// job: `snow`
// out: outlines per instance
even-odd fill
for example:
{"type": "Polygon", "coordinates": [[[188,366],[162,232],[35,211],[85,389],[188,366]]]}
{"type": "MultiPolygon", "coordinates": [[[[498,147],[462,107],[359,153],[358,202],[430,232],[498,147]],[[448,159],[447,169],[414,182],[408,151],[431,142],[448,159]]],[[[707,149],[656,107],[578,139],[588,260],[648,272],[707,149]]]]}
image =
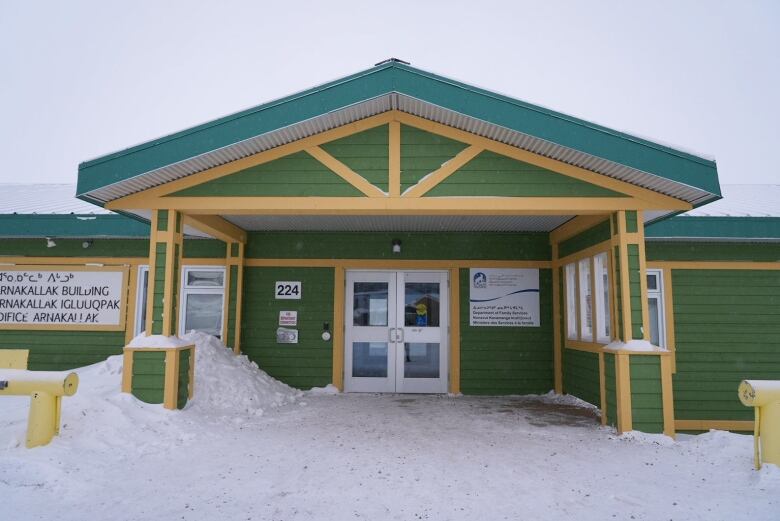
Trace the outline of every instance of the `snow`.
{"type": "Polygon", "coordinates": [[[663,352],[667,350],[651,344],[648,340],[633,339],[628,342],[624,342],[619,340],[614,341],[604,347],[605,350],[614,351],[650,352],[663,352]]]}
{"type": "Polygon", "coordinates": [[[29,398],[0,397],[0,495],[3,511],[20,520],[143,519],[341,520],[346,519],[535,519],[588,521],[610,519],[665,520],[776,520],[780,502],[780,468],[766,464],[760,472],[752,470],[753,437],[717,431],[672,440],[664,436],[633,432],[620,435],[599,425],[595,410],[572,397],[555,395],[499,397],[341,394],[331,387],[302,393],[274,380],[244,357],[236,357],[217,340],[199,333],[183,337],[196,345],[195,398],[182,411],[169,411],[119,392],[122,356],[78,370],[81,382],[77,395],[64,398],[62,432],[47,446],[29,450],[23,447],[29,398]]]}
{"type": "Polygon", "coordinates": [[[186,347],[192,345],[192,342],[188,342],[183,338],[179,338],[175,336],[153,335],[147,336],[143,334],[139,334],[128,343],[126,347],[141,348],[150,348],[154,349],[165,348],[173,348],[186,347]]]}

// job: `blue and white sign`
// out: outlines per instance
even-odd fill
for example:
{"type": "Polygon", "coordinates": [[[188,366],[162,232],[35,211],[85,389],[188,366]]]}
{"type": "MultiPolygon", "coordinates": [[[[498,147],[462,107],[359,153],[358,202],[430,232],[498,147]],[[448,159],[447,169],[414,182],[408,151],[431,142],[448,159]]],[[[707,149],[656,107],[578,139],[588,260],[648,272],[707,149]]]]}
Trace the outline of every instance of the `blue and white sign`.
{"type": "Polygon", "coordinates": [[[516,269],[470,268],[470,326],[523,327],[540,327],[539,284],[539,269],[516,269]]]}

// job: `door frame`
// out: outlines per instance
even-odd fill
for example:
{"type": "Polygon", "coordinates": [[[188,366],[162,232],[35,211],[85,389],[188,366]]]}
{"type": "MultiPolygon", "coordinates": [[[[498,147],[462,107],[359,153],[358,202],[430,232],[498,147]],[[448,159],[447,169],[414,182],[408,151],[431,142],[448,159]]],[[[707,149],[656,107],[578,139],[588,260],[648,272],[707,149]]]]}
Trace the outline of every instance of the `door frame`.
{"type": "MultiPolygon", "coordinates": [[[[388,350],[397,354],[389,364],[387,379],[392,379],[393,391],[368,391],[361,389],[360,381],[351,383],[356,387],[349,392],[379,392],[443,394],[452,391],[453,383],[459,386],[459,382],[453,382],[453,368],[459,369],[459,349],[455,349],[452,339],[452,331],[460,329],[452,327],[453,321],[459,320],[459,303],[452,298],[458,299],[457,283],[453,283],[453,277],[459,277],[459,269],[443,269],[409,268],[405,266],[383,268],[342,268],[337,276],[337,285],[339,277],[343,279],[340,311],[341,315],[341,325],[343,333],[339,341],[334,341],[334,381],[336,368],[336,352],[340,350],[341,368],[341,390],[345,390],[351,358],[347,348],[347,328],[352,327],[348,319],[352,311],[352,301],[346,297],[351,293],[347,288],[349,274],[356,273],[383,275],[391,275],[396,284],[392,291],[396,298],[393,312],[388,314],[388,322],[395,318],[394,330],[403,320],[403,305],[398,299],[402,292],[398,290],[404,286],[403,274],[434,274],[441,279],[441,292],[443,305],[440,309],[440,320],[439,331],[440,355],[443,359],[440,364],[440,378],[435,379],[442,383],[441,389],[437,391],[419,390],[432,383],[430,379],[420,385],[413,379],[406,379],[397,374],[402,365],[398,359],[402,356],[398,352],[398,345],[392,351],[388,341],[388,350]],[[453,364],[453,356],[458,356],[457,364],[453,364]]],[[[389,322],[386,329],[392,326],[389,322]]],[[[335,300],[339,300],[338,293],[335,300]]]]}

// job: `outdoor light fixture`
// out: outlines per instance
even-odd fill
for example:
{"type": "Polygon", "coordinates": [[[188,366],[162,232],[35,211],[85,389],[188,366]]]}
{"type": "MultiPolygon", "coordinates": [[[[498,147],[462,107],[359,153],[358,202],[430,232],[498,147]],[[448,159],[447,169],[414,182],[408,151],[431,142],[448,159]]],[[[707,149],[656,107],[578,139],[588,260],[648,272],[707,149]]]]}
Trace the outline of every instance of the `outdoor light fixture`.
{"type": "Polygon", "coordinates": [[[56,246],[56,242],[52,239],[48,237],[46,237],[46,244],[47,248],[52,248],[56,246]]]}
{"type": "Polygon", "coordinates": [[[87,240],[82,243],[82,247],[85,249],[86,249],[92,246],[93,242],[92,240],[87,240]]]}
{"type": "Polygon", "coordinates": [[[401,240],[399,239],[393,239],[392,242],[392,252],[395,254],[401,253],[401,240]]]}
{"type": "Polygon", "coordinates": [[[329,323],[324,323],[323,326],[323,331],[321,337],[323,341],[329,341],[331,338],[331,334],[330,330],[329,323]]]}

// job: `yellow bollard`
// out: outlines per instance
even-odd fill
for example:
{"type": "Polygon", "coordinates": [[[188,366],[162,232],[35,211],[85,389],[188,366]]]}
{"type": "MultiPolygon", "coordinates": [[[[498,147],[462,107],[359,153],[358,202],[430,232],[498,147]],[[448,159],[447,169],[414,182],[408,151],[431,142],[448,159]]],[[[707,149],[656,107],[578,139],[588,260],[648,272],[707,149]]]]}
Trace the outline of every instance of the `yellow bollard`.
{"type": "Polygon", "coordinates": [[[754,445],[755,468],[760,470],[762,461],[780,465],[780,381],[762,380],[743,380],[739,386],[738,391],[740,400],[744,405],[755,407],[754,445]]]}
{"type": "Polygon", "coordinates": [[[0,395],[31,395],[31,400],[26,441],[27,449],[48,444],[55,434],[59,433],[61,414],[61,396],[71,396],[76,393],[79,381],[77,373],[51,372],[41,372],[12,369],[4,370],[0,369],[0,395]]]}

